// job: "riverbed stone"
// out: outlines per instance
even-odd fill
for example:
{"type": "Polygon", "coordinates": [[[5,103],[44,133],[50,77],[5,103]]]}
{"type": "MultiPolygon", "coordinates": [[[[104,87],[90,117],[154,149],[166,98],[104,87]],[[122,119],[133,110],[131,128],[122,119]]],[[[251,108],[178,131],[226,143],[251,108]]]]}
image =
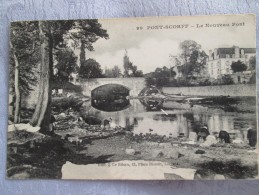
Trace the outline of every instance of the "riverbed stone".
{"type": "Polygon", "coordinates": [[[214,180],[225,180],[225,176],[220,174],[215,174],[214,176],[214,180]]]}
{"type": "Polygon", "coordinates": [[[172,148],[172,147],[171,143],[159,143],[158,146],[162,148],[169,148],[167,149],[171,148],[172,148]]]}
{"type": "Polygon", "coordinates": [[[61,113],[57,116],[64,118],[62,117],[66,117],[66,114],[64,113],[61,113]]]}
{"type": "Polygon", "coordinates": [[[174,150],[168,150],[170,151],[166,151],[164,154],[165,159],[166,158],[177,159],[181,156],[179,152],[174,150]]]}
{"type": "Polygon", "coordinates": [[[129,148],[125,150],[126,154],[131,155],[133,155],[137,152],[134,150],[135,149],[129,148]]]}
{"type": "Polygon", "coordinates": [[[195,153],[196,154],[204,154],[206,152],[203,150],[198,149],[195,153]]]}
{"type": "Polygon", "coordinates": [[[153,149],[151,155],[153,158],[160,158],[164,156],[164,152],[161,150],[157,149],[153,149]]]}

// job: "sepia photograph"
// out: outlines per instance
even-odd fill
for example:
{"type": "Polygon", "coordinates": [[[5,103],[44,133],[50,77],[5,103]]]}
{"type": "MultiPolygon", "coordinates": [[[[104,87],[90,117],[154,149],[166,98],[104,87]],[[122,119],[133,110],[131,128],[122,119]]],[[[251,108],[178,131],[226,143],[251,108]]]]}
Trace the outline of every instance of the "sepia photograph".
{"type": "Polygon", "coordinates": [[[258,173],[256,70],[256,31],[255,14],[231,15],[164,17],[123,18],[115,19],[48,20],[42,21],[18,21],[10,23],[9,56],[9,88],[6,179],[70,179],[103,180],[214,180],[237,179],[258,179],[258,173]]]}

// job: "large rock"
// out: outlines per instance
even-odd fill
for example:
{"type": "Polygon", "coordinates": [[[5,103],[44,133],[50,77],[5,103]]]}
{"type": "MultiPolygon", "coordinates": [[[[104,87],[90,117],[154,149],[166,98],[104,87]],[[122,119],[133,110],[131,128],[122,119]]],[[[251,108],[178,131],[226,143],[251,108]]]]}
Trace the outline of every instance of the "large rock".
{"type": "Polygon", "coordinates": [[[212,135],[208,135],[205,142],[200,144],[201,147],[208,147],[212,145],[217,143],[217,141],[215,137],[215,136],[212,135]]]}
{"type": "Polygon", "coordinates": [[[136,151],[133,149],[129,148],[125,150],[126,154],[130,155],[134,155],[136,151]]]}
{"type": "Polygon", "coordinates": [[[215,173],[214,180],[225,180],[225,176],[224,175],[216,174],[215,173]]]}

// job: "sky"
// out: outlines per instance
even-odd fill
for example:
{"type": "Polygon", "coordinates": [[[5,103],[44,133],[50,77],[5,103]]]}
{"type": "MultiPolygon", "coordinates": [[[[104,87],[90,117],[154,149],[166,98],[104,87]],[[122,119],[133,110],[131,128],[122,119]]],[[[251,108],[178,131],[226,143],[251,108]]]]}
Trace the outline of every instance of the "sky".
{"type": "Polygon", "coordinates": [[[202,49],[208,54],[209,50],[220,47],[231,47],[234,45],[247,48],[255,48],[256,41],[255,24],[255,19],[253,15],[229,15],[223,16],[219,16],[165,17],[135,18],[113,19],[100,19],[99,21],[104,29],[106,29],[110,39],[100,39],[93,44],[95,50],[91,52],[89,51],[86,52],[86,58],[93,58],[100,63],[103,69],[112,67],[117,64],[123,71],[123,58],[126,49],[128,54],[130,61],[145,73],[153,71],[158,67],[168,66],[166,67],[174,66],[174,61],[170,61],[169,55],[177,56],[180,52],[179,43],[185,40],[193,40],[202,46],[202,49]],[[230,26],[222,26],[212,27],[216,24],[227,24],[230,26]],[[205,27],[206,24],[213,25],[210,27],[205,27]],[[138,27],[142,27],[142,30],[137,30],[138,27]],[[162,25],[163,29],[160,29],[162,25]]]}

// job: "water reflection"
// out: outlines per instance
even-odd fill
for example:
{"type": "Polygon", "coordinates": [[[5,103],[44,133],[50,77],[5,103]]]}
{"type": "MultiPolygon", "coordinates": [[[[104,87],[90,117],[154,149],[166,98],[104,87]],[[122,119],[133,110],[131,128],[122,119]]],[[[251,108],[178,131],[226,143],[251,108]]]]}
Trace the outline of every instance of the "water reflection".
{"type": "MultiPolygon", "coordinates": [[[[195,132],[199,130],[202,125],[206,124],[210,132],[218,132],[223,129],[229,132],[233,131],[238,132],[244,139],[246,136],[246,129],[250,126],[256,126],[256,117],[255,113],[235,113],[225,112],[222,110],[216,109],[200,106],[189,107],[184,110],[176,109],[175,107],[167,108],[165,113],[161,110],[152,110],[152,112],[147,110],[146,106],[137,99],[129,100],[129,107],[123,110],[119,111],[107,112],[98,110],[88,102],[85,104],[88,115],[93,115],[101,119],[112,117],[116,125],[124,127],[131,130],[136,134],[143,133],[150,133],[169,136],[176,137],[180,134],[183,134],[188,137],[190,132],[195,132]]],[[[186,105],[180,105],[183,107],[187,107],[186,105]]],[[[161,108],[163,109],[162,103],[161,108]]]]}
{"type": "Polygon", "coordinates": [[[91,103],[93,107],[103,111],[111,112],[118,111],[125,109],[130,106],[129,95],[129,89],[128,89],[123,86],[115,84],[108,84],[99,87],[95,89],[91,92],[91,103]]]}
{"type": "Polygon", "coordinates": [[[161,110],[163,103],[163,99],[157,99],[147,98],[143,98],[139,100],[141,101],[140,102],[143,104],[147,111],[150,111],[161,110]]]}

